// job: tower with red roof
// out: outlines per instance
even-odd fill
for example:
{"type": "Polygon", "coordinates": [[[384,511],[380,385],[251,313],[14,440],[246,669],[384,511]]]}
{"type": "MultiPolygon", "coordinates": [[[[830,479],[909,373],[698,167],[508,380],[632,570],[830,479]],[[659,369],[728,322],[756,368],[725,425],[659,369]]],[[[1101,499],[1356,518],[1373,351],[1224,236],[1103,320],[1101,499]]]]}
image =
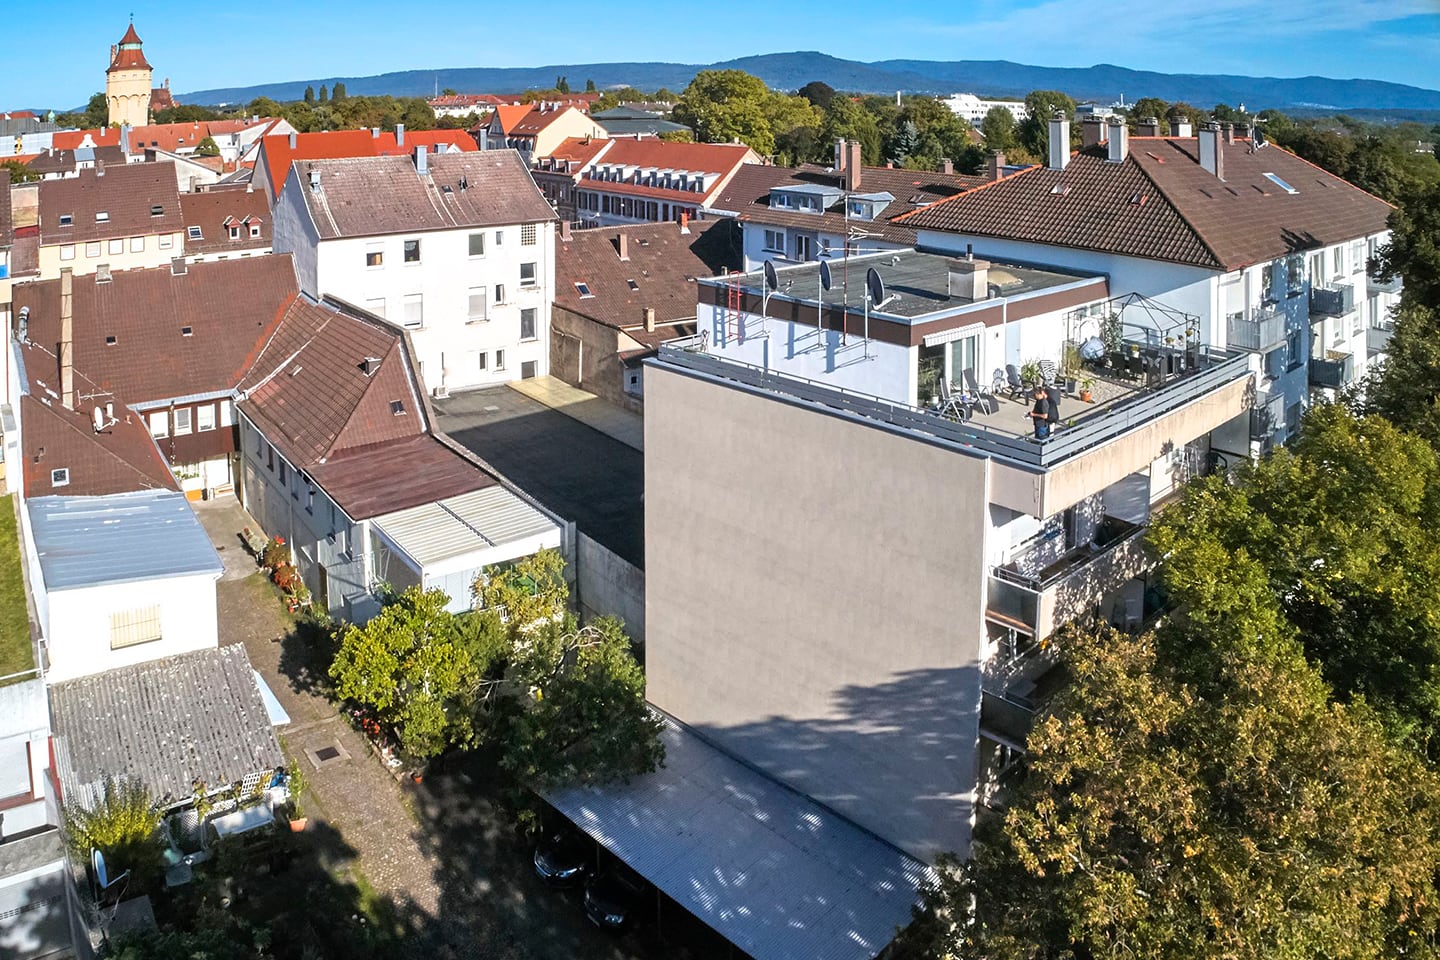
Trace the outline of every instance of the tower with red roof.
{"type": "Polygon", "coordinates": [[[106,78],[106,98],[108,110],[108,124],[142,126],[149,122],[153,70],[143,54],[141,41],[132,22],[118,45],[112,46],[110,63],[106,78]]]}

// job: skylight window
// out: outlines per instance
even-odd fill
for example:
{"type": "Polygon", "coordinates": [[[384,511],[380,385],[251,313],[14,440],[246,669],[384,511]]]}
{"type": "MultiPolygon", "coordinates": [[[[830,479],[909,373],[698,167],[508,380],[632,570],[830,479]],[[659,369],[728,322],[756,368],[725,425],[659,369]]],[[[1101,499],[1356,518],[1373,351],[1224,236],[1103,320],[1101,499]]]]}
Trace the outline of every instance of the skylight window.
{"type": "Polygon", "coordinates": [[[1287,193],[1293,195],[1298,194],[1299,191],[1277,175],[1271,172],[1264,172],[1262,175],[1287,193]]]}
{"type": "Polygon", "coordinates": [[[404,415],[406,411],[402,400],[393,400],[390,404],[392,415],[397,416],[404,415]]]}
{"type": "Polygon", "coordinates": [[[637,281],[633,279],[628,279],[627,284],[630,290],[634,291],[638,291],[639,287],[637,281]]]}
{"type": "Polygon", "coordinates": [[[104,223],[109,221],[110,217],[108,211],[97,211],[95,215],[95,219],[97,223],[104,223]]]}
{"type": "Polygon", "coordinates": [[[577,281],[573,284],[582,299],[595,297],[587,283],[583,281],[577,281]]]}
{"type": "Polygon", "coordinates": [[[51,471],[51,479],[52,487],[59,487],[68,485],[70,481],[68,468],[58,468],[51,471]]]}
{"type": "Polygon", "coordinates": [[[189,337],[193,335],[193,326],[182,326],[181,331],[182,337],[189,337]]]}
{"type": "Polygon", "coordinates": [[[199,240],[203,239],[203,235],[202,228],[198,226],[189,226],[187,233],[190,240],[199,240]]]}
{"type": "Polygon", "coordinates": [[[150,215],[153,217],[158,217],[163,216],[163,206],[158,204],[152,206],[150,209],[150,215]]]}

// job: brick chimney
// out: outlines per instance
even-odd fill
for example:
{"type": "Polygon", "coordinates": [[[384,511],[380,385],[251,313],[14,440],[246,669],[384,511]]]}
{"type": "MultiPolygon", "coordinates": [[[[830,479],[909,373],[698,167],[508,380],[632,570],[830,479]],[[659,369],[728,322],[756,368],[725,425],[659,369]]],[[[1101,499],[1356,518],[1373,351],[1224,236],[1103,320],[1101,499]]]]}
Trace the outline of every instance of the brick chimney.
{"type": "Polygon", "coordinates": [[[61,320],[61,333],[59,345],[59,368],[62,404],[67,409],[74,409],[73,332],[73,268],[66,267],[61,270],[60,280],[61,300],[60,308],[61,320]]]}
{"type": "Polygon", "coordinates": [[[656,325],[656,310],[651,307],[646,307],[642,309],[642,317],[645,329],[648,333],[654,333],[656,325]]]}
{"type": "Polygon", "coordinates": [[[1122,163],[1127,159],[1129,148],[1129,131],[1125,119],[1117,116],[1109,118],[1108,127],[1107,160],[1114,163],[1122,163]]]}
{"type": "Polygon", "coordinates": [[[941,158],[938,165],[938,172],[942,174],[953,175],[954,171],[953,161],[949,158],[941,158]]]}
{"type": "Polygon", "coordinates": [[[1048,168],[1052,170],[1064,170],[1070,159],[1070,123],[1063,112],[1057,111],[1048,122],[1048,168]]]}
{"type": "Polygon", "coordinates": [[[629,261],[628,250],[628,237],[623,231],[617,234],[617,247],[619,259],[622,261],[629,261]]]}
{"type": "Polygon", "coordinates": [[[848,141],[846,147],[848,155],[846,162],[845,172],[848,190],[852,192],[858,191],[861,187],[863,170],[863,151],[862,144],[858,141],[848,141]]]}
{"type": "Polygon", "coordinates": [[[833,168],[838,173],[843,174],[845,170],[848,158],[847,141],[843,138],[838,138],[835,144],[833,168]]]}
{"type": "Polygon", "coordinates": [[[1234,145],[1235,141],[1235,125],[1230,122],[1221,122],[1220,126],[1222,133],[1222,138],[1225,144],[1234,145]]]}
{"type": "Polygon", "coordinates": [[[1091,148],[1106,143],[1108,137],[1106,124],[1103,118],[1096,116],[1087,116],[1082,123],[1082,147],[1091,148]]]}
{"type": "Polygon", "coordinates": [[[1152,117],[1140,117],[1137,122],[1137,136],[1148,137],[1158,137],[1160,128],[1159,119],[1152,117]]]}
{"type": "Polygon", "coordinates": [[[992,181],[999,180],[1004,174],[1004,169],[1006,165],[1006,155],[1001,151],[992,151],[988,159],[987,166],[987,178],[992,181]]]}
{"type": "Polygon", "coordinates": [[[679,220],[679,232],[683,235],[687,235],[691,232],[689,228],[690,215],[685,212],[681,212],[679,220]]]}
{"type": "Polygon", "coordinates": [[[1219,124],[1213,121],[1202,124],[1198,139],[1199,161],[1202,167],[1220,180],[1224,181],[1224,144],[1219,124]]]}
{"type": "Polygon", "coordinates": [[[570,220],[561,220],[560,225],[560,238],[562,242],[568,242],[572,240],[572,229],[570,220]]]}

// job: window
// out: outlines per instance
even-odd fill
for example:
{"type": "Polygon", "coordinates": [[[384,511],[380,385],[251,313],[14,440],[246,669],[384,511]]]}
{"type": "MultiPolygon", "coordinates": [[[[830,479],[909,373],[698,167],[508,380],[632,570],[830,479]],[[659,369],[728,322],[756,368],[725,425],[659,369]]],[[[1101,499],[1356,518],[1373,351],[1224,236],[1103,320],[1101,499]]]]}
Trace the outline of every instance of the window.
{"type": "Polygon", "coordinates": [[[279,462],[279,469],[278,474],[279,482],[282,487],[288,486],[288,462],[282,457],[279,462]]]}
{"type": "Polygon", "coordinates": [[[261,235],[261,228],[259,224],[250,224],[250,232],[249,234],[251,238],[259,238],[261,235]]]}
{"type": "Polygon", "coordinates": [[[784,253],[785,245],[785,235],[783,231],[767,229],[764,232],[764,250],[770,252],[784,253]]]}
{"type": "Polygon", "coordinates": [[[152,438],[162,438],[168,436],[169,426],[168,414],[164,411],[159,411],[148,415],[148,420],[149,430],[152,438]]]}
{"type": "Polygon", "coordinates": [[[163,206],[158,204],[150,206],[150,215],[153,217],[159,217],[163,216],[163,206]]]}
{"type": "Polygon", "coordinates": [[[495,284],[494,301],[497,304],[501,304],[505,303],[505,286],[502,284],[495,284]]]}
{"type": "Polygon", "coordinates": [[[378,267],[383,266],[383,251],[379,250],[370,250],[365,253],[365,263],[367,267],[378,267]]]}
{"type": "Polygon", "coordinates": [[[73,225],[73,214],[61,214],[58,218],[58,225],[62,227],[67,227],[73,225]]]}
{"type": "Polygon", "coordinates": [[[394,400],[390,402],[390,409],[393,416],[400,416],[405,414],[406,411],[402,400],[394,400]]]}
{"type": "Polygon", "coordinates": [[[305,506],[306,512],[313,515],[314,510],[315,488],[307,483],[305,506]]]}
{"type": "Polygon", "coordinates": [[[145,237],[133,237],[129,239],[129,249],[131,253],[139,253],[145,251],[145,237]]]}
{"type": "Polygon", "coordinates": [[[161,607],[157,605],[126,611],[111,613],[111,627],[110,648],[114,650],[162,639],[161,620],[161,607]]]}
{"type": "Polygon", "coordinates": [[[1366,255],[1369,260],[1374,260],[1378,253],[1379,242],[1378,238],[1372,237],[1366,241],[1366,255]]]}
{"type": "Polygon", "coordinates": [[[468,288],[468,319],[470,323],[488,320],[488,307],[487,288],[482,286],[468,288]]]}
{"type": "Polygon", "coordinates": [[[60,487],[68,485],[69,481],[69,473],[68,468],[51,469],[51,483],[52,487],[60,487]]]}
{"type": "Polygon", "coordinates": [[[232,240],[236,240],[240,239],[241,233],[240,227],[237,225],[231,225],[229,228],[229,238],[232,240]]]}
{"type": "Polygon", "coordinates": [[[158,245],[159,249],[171,249],[173,246],[173,236],[168,234],[160,235],[158,245]]]}
{"type": "Polygon", "coordinates": [[[420,262],[420,240],[418,239],[408,239],[404,241],[403,252],[403,261],[406,263],[416,263],[420,262]]]}
{"type": "Polygon", "coordinates": [[[191,409],[187,407],[175,408],[173,412],[174,428],[174,433],[176,436],[187,435],[192,432],[192,413],[191,409]]]}
{"type": "Polygon", "coordinates": [[[101,244],[97,241],[86,243],[85,251],[87,258],[93,258],[101,255],[101,244]]]}
{"type": "Polygon", "coordinates": [[[473,233],[468,236],[469,252],[469,257],[480,257],[485,255],[485,233],[473,233]]]}
{"type": "Polygon", "coordinates": [[[196,408],[196,428],[197,432],[209,432],[214,430],[216,425],[215,408],[213,404],[205,404],[196,408]]]}
{"type": "Polygon", "coordinates": [[[221,427],[229,427],[233,425],[233,402],[228,399],[220,400],[219,407],[219,423],[221,427]]]}
{"type": "Polygon", "coordinates": [[[536,318],[537,310],[533,308],[526,308],[521,310],[520,319],[520,340],[531,340],[536,338],[536,318]]]}
{"type": "Polygon", "coordinates": [[[365,309],[379,318],[384,319],[386,315],[386,302],[384,298],[375,298],[365,300],[365,309]]]}
{"type": "Polygon", "coordinates": [[[95,221],[98,223],[104,223],[109,222],[110,218],[108,211],[97,211],[95,215],[95,221]]]}
{"type": "Polygon", "coordinates": [[[593,298],[594,294],[591,291],[587,283],[583,281],[575,281],[574,286],[582,299],[593,298]]]}
{"type": "Polygon", "coordinates": [[[632,292],[639,290],[638,282],[632,278],[626,281],[628,287],[632,292]]]}
{"type": "Polygon", "coordinates": [[[420,328],[423,324],[423,313],[422,294],[416,293],[414,294],[406,294],[403,299],[403,324],[408,328],[420,328]]]}
{"type": "Polygon", "coordinates": [[[537,242],[537,228],[535,224],[527,224],[521,226],[521,245],[535,245],[537,242]]]}
{"type": "Polygon", "coordinates": [[[1338,246],[1332,249],[1332,274],[1338,277],[1344,275],[1344,248],[1338,246]]]}
{"type": "Polygon", "coordinates": [[[268,444],[266,445],[267,465],[267,469],[274,473],[275,465],[274,447],[268,444]]]}
{"type": "Polygon", "coordinates": [[[1278,265],[1271,264],[1262,267],[1260,272],[1261,284],[1261,303],[1276,303],[1274,288],[1275,273],[1278,265]]]}
{"type": "Polygon", "coordinates": [[[520,263],[520,283],[522,287],[532,287],[538,285],[537,274],[537,264],[534,262],[520,263]]]}
{"type": "Polygon", "coordinates": [[[71,244],[61,245],[59,255],[61,261],[71,261],[75,259],[76,251],[75,245],[71,244]]]}
{"type": "Polygon", "coordinates": [[[530,379],[537,376],[537,370],[538,366],[536,361],[522,361],[521,370],[521,379],[530,379]]]}
{"type": "Polygon", "coordinates": [[[189,226],[187,229],[187,235],[190,240],[203,240],[203,235],[202,228],[198,226],[189,226]]]}
{"type": "Polygon", "coordinates": [[[1311,255],[1309,261],[1309,269],[1311,284],[1315,286],[1323,285],[1325,281],[1324,256],[1323,252],[1319,252],[1311,255]]]}
{"type": "Polygon", "coordinates": [[[504,231],[498,229],[495,233],[495,244],[498,248],[503,245],[504,231]]]}
{"type": "Polygon", "coordinates": [[[1288,258],[1286,262],[1287,292],[1288,296],[1296,296],[1303,292],[1305,279],[1305,265],[1303,256],[1295,255],[1288,258]]]}
{"type": "Polygon", "coordinates": [[[477,369],[481,371],[487,370],[488,366],[488,353],[484,352],[480,352],[477,356],[477,369]]]}
{"type": "Polygon", "coordinates": [[[496,371],[505,369],[505,350],[495,350],[495,367],[496,371]]]}

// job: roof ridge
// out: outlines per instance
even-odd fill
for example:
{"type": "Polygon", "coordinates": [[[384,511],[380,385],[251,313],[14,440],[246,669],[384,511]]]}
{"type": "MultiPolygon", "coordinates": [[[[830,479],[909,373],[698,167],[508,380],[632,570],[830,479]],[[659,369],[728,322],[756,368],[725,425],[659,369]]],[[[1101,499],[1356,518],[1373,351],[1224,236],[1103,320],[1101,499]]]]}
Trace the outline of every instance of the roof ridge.
{"type": "Polygon", "coordinates": [[[1149,175],[1142,164],[1135,160],[1132,154],[1127,154],[1125,162],[1132,165],[1158,193],[1179,220],[1201,245],[1209,255],[1214,265],[1221,270],[1228,270],[1228,265],[1220,255],[1211,242],[1191,221],[1182,211],[1171,196],[1157,180],[1149,175]]]}

